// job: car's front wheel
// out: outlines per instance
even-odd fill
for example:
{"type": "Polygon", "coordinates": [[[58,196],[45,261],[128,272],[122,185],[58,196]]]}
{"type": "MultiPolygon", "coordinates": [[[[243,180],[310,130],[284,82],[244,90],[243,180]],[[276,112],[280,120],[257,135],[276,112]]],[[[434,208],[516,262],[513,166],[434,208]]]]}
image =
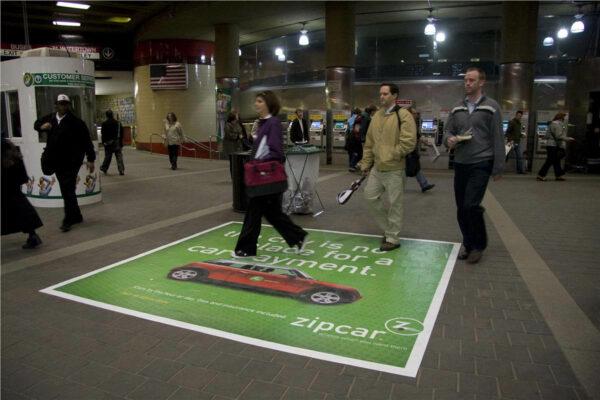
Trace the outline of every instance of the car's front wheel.
{"type": "Polygon", "coordinates": [[[175,280],[185,281],[196,280],[203,280],[207,276],[207,272],[203,270],[199,269],[180,269],[169,272],[168,277],[175,280]]]}
{"type": "Polygon", "coordinates": [[[304,298],[309,302],[314,304],[325,305],[333,305],[341,303],[345,301],[343,294],[331,289],[319,289],[308,293],[304,298]]]}

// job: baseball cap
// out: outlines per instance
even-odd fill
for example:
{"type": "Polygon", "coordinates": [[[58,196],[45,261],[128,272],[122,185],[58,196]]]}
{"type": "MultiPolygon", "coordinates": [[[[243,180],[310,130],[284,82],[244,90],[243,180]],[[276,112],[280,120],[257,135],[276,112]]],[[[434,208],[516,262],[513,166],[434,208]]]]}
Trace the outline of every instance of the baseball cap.
{"type": "Polygon", "coordinates": [[[67,95],[63,94],[59,94],[57,98],[57,103],[60,102],[70,102],[70,98],[67,95]]]}

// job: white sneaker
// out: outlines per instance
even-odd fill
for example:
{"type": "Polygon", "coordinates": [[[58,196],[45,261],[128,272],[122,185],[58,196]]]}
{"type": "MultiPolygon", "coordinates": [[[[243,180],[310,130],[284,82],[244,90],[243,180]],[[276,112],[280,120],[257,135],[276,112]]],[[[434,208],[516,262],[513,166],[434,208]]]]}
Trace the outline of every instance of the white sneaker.
{"type": "Polygon", "coordinates": [[[301,254],[304,250],[305,249],[307,240],[308,234],[307,234],[302,241],[295,245],[296,247],[295,255],[296,254],[301,254]]]}

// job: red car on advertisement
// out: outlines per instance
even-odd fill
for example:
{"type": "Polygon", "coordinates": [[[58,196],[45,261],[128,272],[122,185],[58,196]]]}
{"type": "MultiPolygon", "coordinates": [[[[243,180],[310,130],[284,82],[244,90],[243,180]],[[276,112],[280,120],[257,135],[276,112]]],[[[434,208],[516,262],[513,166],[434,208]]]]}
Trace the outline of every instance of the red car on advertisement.
{"type": "Polygon", "coordinates": [[[172,269],[168,274],[168,278],[180,281],[191,281],[223,285],[263,292],[281,294],[297,298],[314,304],[325,305],[330,305],[353,302],[361,298],[360,293],[352,287],[315,280],[307,274],[297,269],[265,265],[251,264],[245,262],[228,260],[213,260],[211,261],[196,262],[172,269]]]}

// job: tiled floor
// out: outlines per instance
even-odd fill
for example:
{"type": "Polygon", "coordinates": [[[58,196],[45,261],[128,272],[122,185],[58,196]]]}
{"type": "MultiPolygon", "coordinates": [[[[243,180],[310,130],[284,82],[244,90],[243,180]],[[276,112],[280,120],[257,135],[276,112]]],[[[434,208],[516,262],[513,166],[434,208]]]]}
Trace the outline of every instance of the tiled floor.
{"type": "MultiPolygon", "coordinates": [[[[230,220],[240,220],[242,216],[230,210],[231,192],[227,163],[219,161],[181,160],[180,171],[170,171],[166,158],[128,150],[125,154],[127,175],[104,177],[103,203],[82,208],[86,223],[65,234],[58,231],[61,210],[39,210],[46,225],[40,232],[45,245],[31,253],[19,249],[24,238],[16,234],[2,239],[2,264],[13,271],[2,275],[2,399],[345,399],[527,399],[589,399],[598,393],[585,393],[552,333],[493,224],[488,224],[490,246],[481,264],[472,267],[461,262],[457,264],[417,379],[381,373],[251,346],[131,317],[40,294],[37,290],[230,220]]],[[[592,322],[600,327],[600,266],[597,248],[600,219],[600,178],[576,177],[566,182],[537,183],[530,177],[508,177],[500,183],[490,185],[490,191],[592,322]]],[[[433,172],[428,175],[437,188],[423,195],[414,180],[407,181],[404,236],[438,240],[459,241],[450,172],[433,172]]],[[[294,217],[302,226],[378,234],[358,195],[343,207],[335,204],[335,194],[354,178],[350,173],[329,179],[319,190],[327,211],[319,217],[294,217]]],[[[321,176],[341,172],[336,167],[323,167],[321,176]]]]}

